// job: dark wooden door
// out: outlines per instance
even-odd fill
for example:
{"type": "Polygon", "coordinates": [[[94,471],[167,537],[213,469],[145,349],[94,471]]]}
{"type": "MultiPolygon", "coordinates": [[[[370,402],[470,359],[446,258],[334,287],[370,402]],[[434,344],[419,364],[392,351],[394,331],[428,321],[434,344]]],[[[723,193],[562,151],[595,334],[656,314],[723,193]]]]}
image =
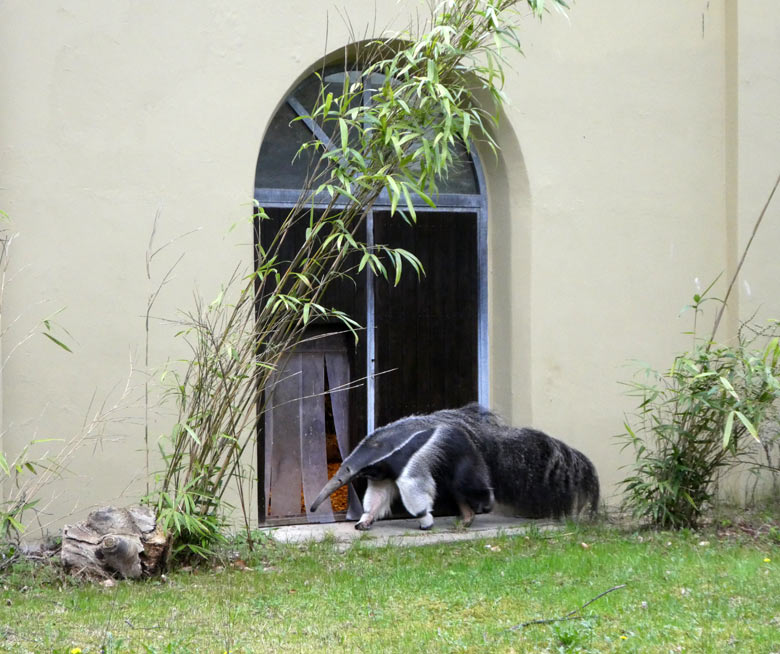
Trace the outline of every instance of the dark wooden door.
{"type": "Polygon", "coordinates": [[[407,415],[460,406],[478,398],[478,300],[477,219],[474,213],[444,212],[419,213],[416,225],[410,226],[398,216],[390,217],[389,213],[376,212],[374,216],[375,243],[408,249],[422,261],[426,274],[419,281],[411,269],[405,271],[397,287],[382,279],[375,279],[376,364],[376,422],[378,426],[407,415]]]}

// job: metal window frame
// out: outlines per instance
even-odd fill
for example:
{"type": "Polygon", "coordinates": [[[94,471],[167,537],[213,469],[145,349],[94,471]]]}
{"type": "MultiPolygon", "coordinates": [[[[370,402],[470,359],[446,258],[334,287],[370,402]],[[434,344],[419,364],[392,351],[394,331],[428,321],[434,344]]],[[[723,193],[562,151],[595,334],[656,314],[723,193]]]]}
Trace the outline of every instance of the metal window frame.
{"type": "MultiPolygon", "coordinates": [[[[423,212],[473,213],[477,221],[478,306],[477,329],[478,400],[484,406],[489,406],[490,399],[488,305],[488,204],[484,170],[473,144],[469,151],[476,178],[477,194],[441,193],[432,198],[436,207],[431,207],[419,197],[412,197],[413,206],[423,212]]],[[[372,275],[367,268],[366,304],[367,420],[368,434],[375,430],[376,357],[375,293],[372,275]]],[[[256,187],[254,191],[254,199],[263,208],[293,208],[301,199],[301,189],[287,189],[256,187]]],[[[288,105],[301,117],[302,121],[315,137],[322,141],[326,148],[330,146],[329,138],[320,127],[306,115],[306,110],[292,94],[287,100],[288,105]]],[[[391,210],[391,202],[388,192],[383,190],[367,217],[367,239],[369,245],[373,245],[374,231],[374,211],[391,210]]],[[[324,192],[307,198],[304,204],[308,207],[323,208],[331,204],[332,200],[328,193],[324,192]]],[[[338,201],[335,207],[346,206],[346,201],[338,201]]]]}

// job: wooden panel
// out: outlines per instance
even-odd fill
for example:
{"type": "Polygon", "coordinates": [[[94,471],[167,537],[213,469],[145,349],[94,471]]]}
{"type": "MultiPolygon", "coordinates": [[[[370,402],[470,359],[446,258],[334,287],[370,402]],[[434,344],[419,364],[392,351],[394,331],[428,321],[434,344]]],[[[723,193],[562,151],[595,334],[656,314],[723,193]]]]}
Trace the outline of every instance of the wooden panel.
{"type": "Polygon", "coordinates": [[[273,403],[273,386],[275,382],[275,376],[270,377],[266,392],[268,396],[267,406],[263,416],[263,426],[261,435],[262,441],[262,451],[260,455],[263,458],[258,462],[258,466],[262,465],[263,471],[263,490],[264,494],[261,499],[262,507],[260,517],[261,521],[269,516],[270,506],[270,491],[272,468],[272,462],[274,423],[272,407],[273,403]]]}
{"type": "Polygon", "coordinates": [[[326,434],[325,426],[324,389],[324,355],[316,353],[301,355],[301,372],[300,429],[300,444],[304,503],[306,515],[309,522],[333,522],[333,516],[329,499],[313,514],[308,508],[327,481],[326,434]]]}
{"type": "Polygon", "coordinates": [[[343,460],[348,455],[350,450],[348,425],[349,413],[349,407],[348,403],[349,393],[347,389],[349,382],[349,370],[346,354],[327,352],[326,357],[326,363],[328,383],[339,449],[343,460]]]}
{"type": "MultiPolygon", "coordinates": [[[[349,427],[349,400],[350,394],[347,388],[349,381],[349,362],[345,352],[326,352],[326,365],[328,384],[338,445],[342,460],[347,457],[351,449],[349,427]]],[[[358,519],[362,513],[362,506],[354,488],[351,483],[348,488],[348,502],[347,519],[352,520],[358,519]]]]}
{"type": "MultiPolygon", "coordinates": [[[[325,409],[325,367],[327,358],[329,385],[337,389],[331,398],[339,450],[343,459],[349,452],[349,363],[342,335],[315,338],[301,344],[294,354],[273,378],[270,390],[271,397],[265,417],[265,472],[264,489],[267,500],[263,517],[272,521],[280,518],[305,517],[310,522],[333,522],[334,516],[328,500],[315,514],[305,510],[328,480],[325,409]]],[[[363,512],[355,490],[350,487],[348,517],[355,519],[363,512]]]]}
{"type": "Polygon", "coordinates": [[[269,507],[267,517],[279,517],[293,515],[300,515],[301,489],[301,465],[300,420],[299,399],[301,395],[301,355],[292,355],[280,372],[272,392],[271,408],[272,416],[271,429],[267,429],[267,434],[271,435],[271,446],[266,442],[266,458],[270,460],[270,468],[268,477],[269,491],[267,495],[269,507]]]}

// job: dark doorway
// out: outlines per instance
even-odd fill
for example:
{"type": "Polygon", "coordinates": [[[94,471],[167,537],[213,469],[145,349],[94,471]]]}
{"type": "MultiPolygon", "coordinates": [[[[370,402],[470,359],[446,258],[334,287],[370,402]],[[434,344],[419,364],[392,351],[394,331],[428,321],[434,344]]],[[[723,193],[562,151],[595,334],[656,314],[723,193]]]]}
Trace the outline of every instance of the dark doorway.
{"type": "MultiPolygon", "coordinates": [[[[415,254],[424,265],[424,274],[419,277],[408,268],[397,283],[367,273],[332,284],[320,304],[343,311],[362,325],[373,323],[374,363],[369,370],[366,344],[369,340],[366,333],[361,333],[359,342],[345,337],[350,363],[350,379],[356,382],[350,394],[350,440],[354,446],[368,430],[367,415],[366,380],[370,373],[373,377],[373,405],[376,427],[408,415],[455,407],[478,399],[478,329],[479,269],[477,253],[477,215],[469,212],[427,212],[418,214],[417,224],[410,224],[388,212],[376,211],[372,215],[373,242],[407,250],[415,254]],[[373,307],[367,306],[367,284],[373,285],[373,307]],[[373,314],[368,322],[368,311],[373,314]]],[[[259,242],[265,249],[288,210],[270,208],[259,230],[259,242]]],[[[305,235],[306,222],[295,227],[280,253],[282,264],[294,256],[305,235]]],[[[341,322],[333,321],[328,324],[316,324],[311,333],[345,331],[341,322]]],[[[359,238],[366,238],[365,225],[359,238]]]]}

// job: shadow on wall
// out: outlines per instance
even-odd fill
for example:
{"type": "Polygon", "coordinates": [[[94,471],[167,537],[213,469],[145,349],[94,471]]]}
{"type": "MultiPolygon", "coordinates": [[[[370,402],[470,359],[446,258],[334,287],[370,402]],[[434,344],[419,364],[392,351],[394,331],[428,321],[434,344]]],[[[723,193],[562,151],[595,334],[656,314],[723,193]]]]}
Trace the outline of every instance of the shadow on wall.
{"type": "Polygon", "coordinates": [[[532,208],[529,179],[519,141],[507,115],[502,111],[493,135],[501,149],[496,155],[478,147],[486,178],[488,197],[489,299],[489,331],[491,384],[490,405],[510,421],[520,425],[532,423],[530,337],[531,329],[531,230],[532,208]]]}

